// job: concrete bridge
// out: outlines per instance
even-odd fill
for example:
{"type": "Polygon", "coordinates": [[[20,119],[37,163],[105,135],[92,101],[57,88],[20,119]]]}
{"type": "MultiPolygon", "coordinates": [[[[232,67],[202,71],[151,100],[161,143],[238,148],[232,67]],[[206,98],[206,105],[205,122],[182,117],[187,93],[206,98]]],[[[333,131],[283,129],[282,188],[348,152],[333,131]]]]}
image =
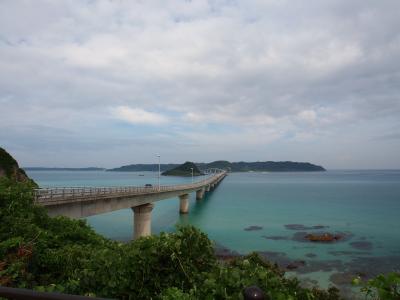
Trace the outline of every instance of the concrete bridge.
{"type": "Polygon", "coordinates": [[[179,196],[180,202],[179,210],[181,214],[186,214],[189,210],[189,193],[196,192],[196,199],[201,200],[206,192],[209,192],[217,186],[226,175],[226,171],[218,169],[212,169],[205,172],[209,177],[201,181],[187,184],[164,186],[159,186],[139,187],[135,186],[121,187],[70,187],[37,189],[35,195],[36,203],[46,207],[50,216],[67,216],[73,218],[80,218],[122,209],[132,208],[134,215],[134,239],[143,236],[151,235],[151,213],[154,206],[154,202],[179,196]]]}

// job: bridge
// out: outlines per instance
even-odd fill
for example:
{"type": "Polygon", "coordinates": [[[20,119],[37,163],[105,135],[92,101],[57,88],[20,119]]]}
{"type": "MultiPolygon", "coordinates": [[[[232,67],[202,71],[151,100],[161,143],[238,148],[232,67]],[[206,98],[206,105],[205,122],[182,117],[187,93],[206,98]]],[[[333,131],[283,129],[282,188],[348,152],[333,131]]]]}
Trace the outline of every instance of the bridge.
{"type": "Polygon", "coordinates": [[[180,201],[179,210],[181,214],[185,214],[189,212],[189,194],[196,191],[196,199],[201,200],[204,196],[206,192],[210,192],[223,180],[226,175],[226,171],[218,169],[210,169],[203,172],[209,175],[206,179],[188,184],[160,186],[153,186],[101,187],[69,187],[43,188],[35,190],[35,202],[47,208],[49,216],[67,216],[73,218],[81,218],[108,212],[128,208],[132,208],[134,215],[134,239],[151,234],[151,213],[154,206],[154,202],[175,197],[179,197],[180,201]]]}

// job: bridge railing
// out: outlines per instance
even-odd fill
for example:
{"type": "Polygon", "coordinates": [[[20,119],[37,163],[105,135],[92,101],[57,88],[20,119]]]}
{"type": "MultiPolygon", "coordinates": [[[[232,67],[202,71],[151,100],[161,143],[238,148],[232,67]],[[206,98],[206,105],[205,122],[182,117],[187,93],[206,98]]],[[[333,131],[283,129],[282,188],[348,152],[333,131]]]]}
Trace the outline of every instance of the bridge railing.
{"type": "MultiPolygon", "coordinates": [[[[0,297],[4,297],[5,299],[16,300],[113,300],[111,299],[75,295],[65,294],[60,293],[40,292],[33,290],[17,288],[6,287],[0,286],[0,297]]],[[[269,298],[264,293],[261,289],[256,286],[251,286],[243,289],[242,293],[244,300],[268,300],[269,298]]]]}
{"type": "Polygon", "coordinates": [[[49,205],[66,202],[76,202],[86,200],[88,201],[94,199],[102,198],[124,196],[150,194],[175,191],[180,190],[189,190],[203,187],[214,182],[219,178],[225,175],[225,171],[215,174],[215,175],[194,183],[177,185],[149,186],[150,187],[142,186],[102,187],[67,187],[47,188],[43,188],[35,190],[35,198],[37,203],[45,205],[49,205]]]}

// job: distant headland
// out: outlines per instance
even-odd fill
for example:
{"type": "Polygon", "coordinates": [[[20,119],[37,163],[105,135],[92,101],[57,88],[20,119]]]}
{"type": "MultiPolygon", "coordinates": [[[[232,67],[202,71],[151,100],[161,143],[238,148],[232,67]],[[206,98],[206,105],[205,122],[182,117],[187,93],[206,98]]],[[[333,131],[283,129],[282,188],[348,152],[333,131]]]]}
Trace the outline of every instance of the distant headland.
{"type": "MultiPolygon", "coordinates": [[[[307,172],[326,171],[324,167],[307,162],[280,161],[276,162],[272,161],[259,162],[231,162],[223,160],[219,160],[208,163],[191,163],[200,170],[198,171],[213,168],[217,168],[226,170],[229,172],[307,172]]],[[[158,171],[159,165],[157,164],[132,164],[110,169],[98,167],[69,168],[61,167],[23,167],[22,169],[26,171],[104,171],[127,172],[142,172],[149,171],[151,172],[158,171]]],[[[180,164],[169,163],[167,164],[160,164],[160,171],[162,172],[171,171],[184,165],[180,164]]],[[[171,174],[162,174],[166,176],[171,174]]]]}
{"type": "MultiPolygon", "coordinates": [[[[208,163],[193,163],[201,170],[212,168],[218,168],[226,170],[230,172],[304,172],[327,171],[321,166],[305,162],[300,162],[284,161],[276,162],[272,161],[260,162],[232,162],[221,160],[208,163]]],[[[158,164],[131,164],[116,168],[105,170],[108,171],[131,172],[150,171],[154,171],[158,170],[158,164]]],[[[161,164],[159,169],[163,172],[182,166],[179,164],[161,164]]]]}
{"type": "Polygon", "coordinates": [[[53,167],[24,167],[23,169],[26,171],[102,171],[106,170],[105,168],[93,167],[75,168],[54,167],[53,167]]]}

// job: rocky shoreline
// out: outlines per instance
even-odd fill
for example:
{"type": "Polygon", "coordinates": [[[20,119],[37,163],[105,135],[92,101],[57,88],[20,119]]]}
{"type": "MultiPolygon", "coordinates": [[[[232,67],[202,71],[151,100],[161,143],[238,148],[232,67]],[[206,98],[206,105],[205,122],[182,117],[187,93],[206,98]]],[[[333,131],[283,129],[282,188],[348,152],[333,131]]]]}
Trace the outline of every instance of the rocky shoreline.
{"type": "MultiPolygon", "coordinates": [[[[307,287],[313,286],[318,287],[317,281],[307,277],[308,274],[319,272],[329,272],[329,283],[339,288],[346,299],[353,299],[356,295],[352,283],[353,279],[358,278],[365,281],[383,273],[383,274],[391,272],[396,268],[400,268],[400,255],[380,256],[372,256],[371,250],[374,248],[374,244],[365,237],[357,237],[350,232],[325,232],[317,231],[322,229],[327,230],[328,226],[321,225],[307,226],[300,224],[286,224],[285,228],[295,232],[290,236],[271,236],[261,235],[260,237],[270,240],[289,240],[304,243],[315,244],[313,243],[332,244],[348,242],[348,244],[353,250],[332,250],[327,253],[338,258],[328,259],[320,259],[317,254],[312,252],[306,253],[302,259],[292,259],[285,252],[267,251],[254,251],[268,261],[276,264],[282,271],[292,273],[295,275],[301,275],[299,279],[307,287]]],[[[215,245],[215,253],[218,260],[225,262],[229,261],[244,255],[221,245],[215,245]]],[[[243,229],[245,231],[258,231],[264,228],[258,225],[251,225],[243,229]]]]}

